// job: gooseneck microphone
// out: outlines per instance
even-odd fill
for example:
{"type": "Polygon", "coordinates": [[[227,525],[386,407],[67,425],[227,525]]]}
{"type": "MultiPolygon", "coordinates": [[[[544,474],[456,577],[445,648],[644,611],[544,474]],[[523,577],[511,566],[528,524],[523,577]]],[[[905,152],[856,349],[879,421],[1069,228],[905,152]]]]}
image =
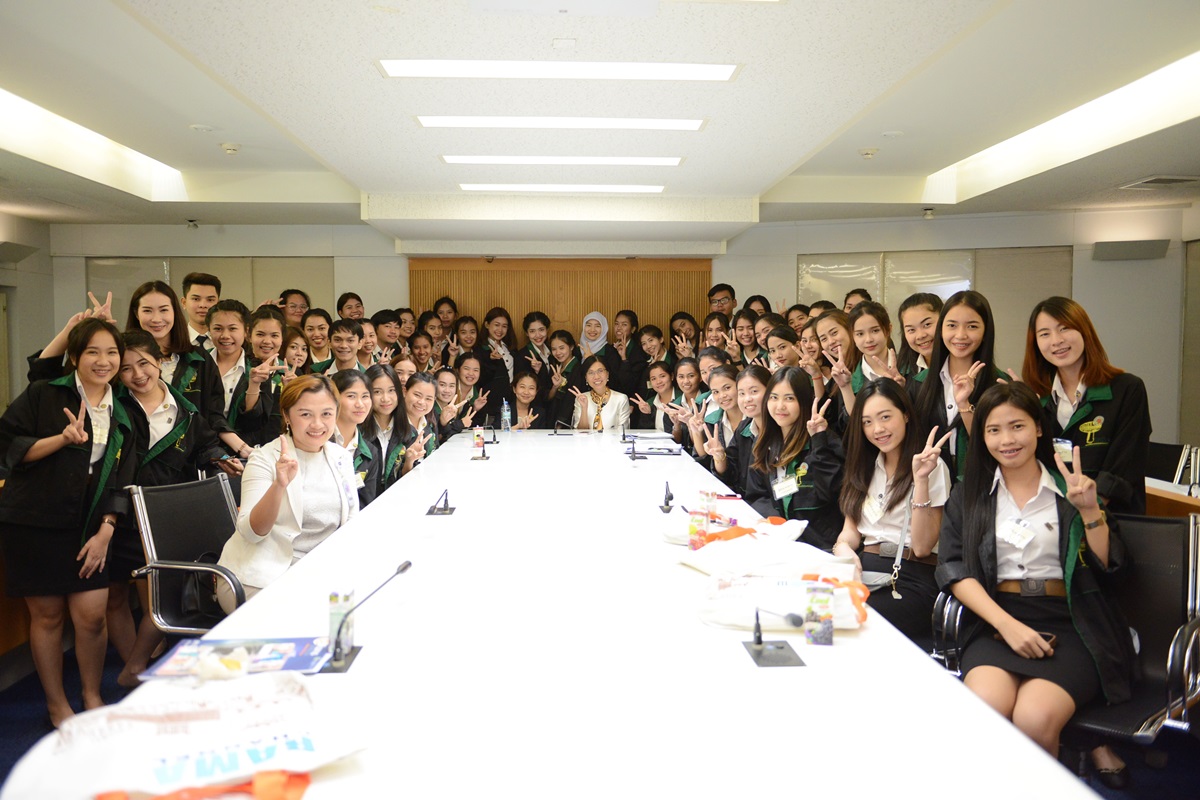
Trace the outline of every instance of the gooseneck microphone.
{"type": "Polygon", "coordinates": [[[660,507],[660,510],[664,513],[670,513],[673,507],[672,507],[671,503],[674,498],[669,486],[669,481],[665,485],[665,491],[663,503],[660,507]]]}
{"type": "Polygon", "coordinates": [[[631,445],[630,448],[630,453],[628,457],[631,461],[642,460],[646,460],[646,456],[637,454],[636,449],[637,441],[637,437],[630,437],[629,441],[631,445]]]}
{"type": "Polygon", "coordinates": [[[556,420],[555,427],[552,436],[559,436],[559,429],[562,428],[568,432],[561,435],[573,435],[574,429],[569,425],[560,420],[556,420]]]}
{"type": "Polygon", "coordinates": [[[449,506],[448,493],[448,488],[436,499],[434,504],[429,507],[426,515],[449,515],[454,513],[455,508],[449,506]],[[441,506],[438,505],[439,502],[443,502],[441,506]]]}
{"type": "MultiPolygon", "coordinates": [[[[353,606],[343,617],[338,627],[333,648],[332,662],[336,667],[345,664],[347,653],[344,647],[342,637],[345,626],[352,614],[380,590],[396,577],[406,572],[412,566],[412,562],[407,560],[401,563],[391,575],[364,598],[353,606]]],[[[355,652],[362,648],[352,648],[355,652]]]]}

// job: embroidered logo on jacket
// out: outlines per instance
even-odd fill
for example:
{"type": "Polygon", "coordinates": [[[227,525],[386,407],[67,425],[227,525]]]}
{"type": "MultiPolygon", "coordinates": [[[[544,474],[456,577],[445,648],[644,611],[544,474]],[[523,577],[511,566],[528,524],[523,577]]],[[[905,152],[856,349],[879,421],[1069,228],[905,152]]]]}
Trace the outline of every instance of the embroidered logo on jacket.
{"type": "Polygon", "coordinates": [[[1091,446],[1097,444],[1094,439],[1095,435],[1100,432],[1103,426],[1104,420],[1104,416],[1098,416],[1090,421],[1080,424],[1079,430],[1086,434],[1085,446],[1091,446]]]}

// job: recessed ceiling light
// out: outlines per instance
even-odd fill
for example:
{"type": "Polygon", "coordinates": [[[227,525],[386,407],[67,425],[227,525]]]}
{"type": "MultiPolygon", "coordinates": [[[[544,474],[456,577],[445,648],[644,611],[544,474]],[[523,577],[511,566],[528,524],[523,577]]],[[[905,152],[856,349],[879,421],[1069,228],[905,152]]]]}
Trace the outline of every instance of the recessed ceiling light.
{"type": "Polygon", "coordinates": [[[381,59],[379,65],[385,76],[411,78],[483,78],[536,79],[615,80],[729,81],[737,69],[737,65],[638,62],[513,61],[481,60],[387,59],[381,59]]]}
{"type": "Polygon", "coordinates": [[[683,119],[621,118],[591,117],[531,117],[509,116],[417,116],[418,121],[425,128],[480,128],[597,129],[698,131],[702,126],[705,120],[683,119]]]}
{"type": "Polygon", "coordinates": [[[589,193],[661,193],[665,187],[661,185],[629,185],[607,184],[524,184],[520,183],[506,184],[490,184],[460,184],[460,188],[465,191],[518,192],[589,193]]]}
{"type": "Polygon", "coordinates": [[[681,163],[682,157],[614,157],[592,156],[478,156],[446,155],[442,158],[449,164],[490,165],[575,166],[677,166],[681,163]]]}

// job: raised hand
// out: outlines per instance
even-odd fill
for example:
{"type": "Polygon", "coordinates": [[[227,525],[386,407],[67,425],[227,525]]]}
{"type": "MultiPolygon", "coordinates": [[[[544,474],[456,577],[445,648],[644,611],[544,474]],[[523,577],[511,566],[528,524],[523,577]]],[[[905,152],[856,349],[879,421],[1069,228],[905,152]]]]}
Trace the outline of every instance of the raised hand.
{"type": "Polygon", "coordinates": [[[503,354],[500,349],[499,345],[494,345],[489,347],[490,352],[489,354],[491,359],[496,360],[503,360],[503,354]]]}
{"type": "Polygon", "coordinates": [[[269,359],[252,368],[249,375],[249,380],[252,384],[260,386],[275,372],[286,370],[286,366],[273,364],[269,359]]]}
{"type": "Polygon", "coordinates": [[[421,459],[425,454],[425,448],[431,437],[431,432],[428,432],[418,437],[412,444],[407,447],[404,458],[408,468],[411,468],[417,460],[421,459]]]}
{"type": "Polygon", "coordinates": [[[935,469],[940,459],[941,451],[952,435],[953,431],[948,432],[940,439],[935,442],[938,426],[934,426],[927,438],[926,446],[920,453],[914,454],[912,464],[913,480],[929,477],[935,469]]]}
{"type": "Polygon", "coordinates": [[[865,356],[873,370],[879,375],[887,377],[891,379],[901,386],[905,385],[905,378],[898,370],[896,364],[896,354],[894,350],[889,349],[887,352],[887,361],[885,362],[877,356],[873,355],[869,355],[865,356]]]}
{"type": "Polygon", "coordinates": [[[725,350],[736,363],[741,359],[741,348],[740,344],[732,333],[722,333],[726,343],[725,350]]]}
{"type": "Polygon", "coordinates": [[[533,424],[540,416],[536,414],[531,414],[518,420],[515,429],[531,429],[533,424]]]}
{"type": "Polygon", "coordinates": [[[821,364],[813,358],[808,355],[799,345],[795,345],[796,349],[799,355],[799,365],[813,380],[814,386],[823,385],[824,381],[821,364]]]}
{"type": "Polygon", "coordinates": [[[280,456],[276,463],[275,484],[285,489],[297,475],[299,467],[298,462],[292,453],[286,436],[280,438],[280,456]]]}
{"type": "Polygon", "coordinates": [[[452,359],[456,357],[461,351],[457,342],[457,338],[454,334],[447,338],[448,344],[447,352],[450,358],[452,359]]]}
{"type": "Polygon", "coordinates": [[[526,354],[525,358],[530,364],[535,375],[539,373],[544,363],[540,359],[526,354]]]}
{"type": "Polygon", "coordinates": [[[840,351],[836,354],[827,349],[822,351],[831,364],[831,376],[839,387],[845,387],[850,384],[852,376],[851,372],[842,360],[840,351]]]}
{"type": "Polygon", "coordinates": [[[683,407],[672,403],[666,403],[664,409],[673,425],[677,425],[681,424],[681,416],[684,412],[683,407]]]}
{"type": "Polygon", "coordinates": [[[462,417],[462,421],[465,428],[469,428],[472,427],[474,417],[476,410],[472,405],[462,417]]]}
{"type": "Polygon", "coordinates": [[[1081,513],[1099,510],[1098,500],[1095,481],[1083,473],[1079,446],[1074,446],[1073,451],[1073,458],[1070,468],[1065,465],[1057,452],[1054,454],[1056,466],[1066,481],[1068,489],[1066,499],[1081,513]]]}
{"type": "Polygon", "coordinates": [[[618,334],[614,342],[614,348],[622,360],[625,360],[627,355],[628,342],[622,334],[618,334]]]}
{"type": "Polygon", "coordinates": [[[676,354],[679,358],[694,357],[694,346],[682,336],[677,334],[672,340],[675,346],[676,354]]]}
{"type": "Polygon", "coordinates": [[[296,378],[296,367],[289,362],[285,364],[285,368],[282,377],[282,383],[286,385],[296,378]]]}
{"type": "Polygon", "coordinates": [[[997,378],[997,383],[1002,383],[1007,384],[1010,380],[1014,382],[1022,382],[1022,377],[1010,368],[1006,368],[1005,373],[1009,376],[1009,380],[1002,378],[997,378]]]}
{"type": "Polygon", "coordinates": [[[381,350],[376,363],[389,363],[395,354],[395,347],[386,347],[381,350]]]}
{"type": "Polygon", "coordinates": [[[986,367],[983,362],[975,361],[965,374],[961,374],[953,377],[954,395],[957,408],[961,409],[970,402],[970,397],[974,389],[978,375],[986,367]]]}
{"type": "Polygon", "coordinates": [[[489,390],[482,393],[474,402],[474,411],[478,412],[486,406],[490,395],[490,390],[489,390]]]}
{"type": "Polygon", "coordinates": [[[814,400],[811,416],[807,422],[807,430],[809,435],[813,436],[820,432],[828,430],[828,420],[824,417],[824,413],[828,408],[831,402],[831,398],[825,400],[824,404],[818,408],[819,398],[814,400]]]}
{"type": "Polygon", "coordinates": [[[565,385],[566,381],[563,377],[563,367],[558,365],[553,365],[550,367],[551,381],[553,386],[557,387],[565,385]]]}
{"type": "Polygon", "coordinates": [[[634,394],[633,399],[634,405],[638,408],[639,412],[647,415],[651,413],[651,406],[647,401],[640,397],[640,394],[634,394]]]}
{"type": "Polygon", "coordinates": [[[459,406],[455,400],[443,407],[440,417],[440,421],[442,425],[448,425],[457,415],[459,408],[459,406]]]}
{"type": "Polygon", "coordinates": [[[588,344],[585,342],[581,344],[581,353],[584,360],[585,360],[593,355],[593,352],[588,344]]]}
{"type": "Polygon", "coordinates": [[[580,406],[582,410],[586,411],[588,400],[587,393],[584,392],[573,386],[568,389],[575,397],[576,403],[580,406]]]}
{"type": "Polygon", "coordinates": [[[85,427],[86,416],[87,412],[85,399],[81,401],[78,417],[67,408],[63,409],[69,421],[62,434],[66,445],[84,444],[89,440],[85,427]]]}
{"type": "Polygon", "coordinates": [[[714,425],[711,429],[706,426],[704,428],[704,434],[706,438],[704,444],[704,449],[707,454],[713,457],[715,461],[726,459],[726,450],[716,435],[716,426],[714,425]]]}
{"type": "Polygon", "coordinates": [[[115,323],[111,309],[113,296],[111,291],[107,293],[106,299],[104,303],[100,303],[93,293],[89,291],[88,296],[93,305],[93,308],[90,313],[92,317],[115,323]]]}

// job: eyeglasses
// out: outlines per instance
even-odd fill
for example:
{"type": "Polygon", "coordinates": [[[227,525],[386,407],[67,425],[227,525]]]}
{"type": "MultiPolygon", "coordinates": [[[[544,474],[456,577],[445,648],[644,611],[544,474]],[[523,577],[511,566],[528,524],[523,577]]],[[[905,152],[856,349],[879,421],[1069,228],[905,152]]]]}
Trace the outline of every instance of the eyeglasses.
{"type": "Polygon", "coordinates": [[[733,306],[733,299],[730,297],[718,297],[710,299],[710,306],[715,308],[716,307],[733,306]]]}
{"type": "Polygon", "coordinates": [[[304,312],[309,310],[309,306],[301,304],[289,303],[286,306],[287,309],[291,311],[297,311],[304,312]]]}
{"type": "Polygon", "coordinates": [[[607,377],[608,373],[607,369],[600,369],[598,370],[591,370],[586,373],[587,378],[602,377],[607,377]]]}

